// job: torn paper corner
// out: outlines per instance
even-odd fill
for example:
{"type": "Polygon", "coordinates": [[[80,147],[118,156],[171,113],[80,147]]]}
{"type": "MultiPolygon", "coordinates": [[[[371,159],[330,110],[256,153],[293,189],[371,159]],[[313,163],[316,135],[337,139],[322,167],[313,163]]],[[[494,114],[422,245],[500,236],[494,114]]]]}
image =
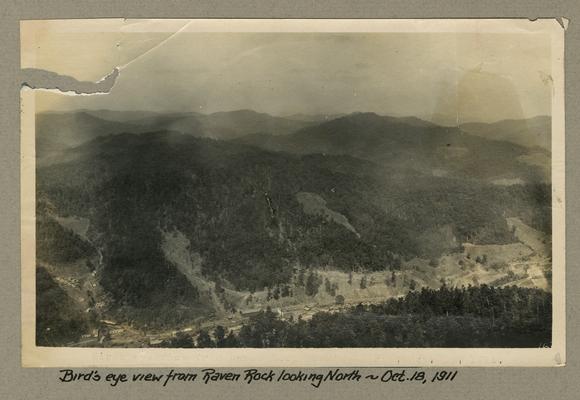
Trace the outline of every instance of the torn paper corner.
{"type": "Polygon", "coordinates": [[[568,18],[564,17],[557,17],[556,20],[560,25],[563,29],[565,32],[568,28],[570,20],[568,18]]]}
{"type": "Polygon", "coordinates": [[[22,85],[34,89],[40,90],[55,91],[62,94],[75,95],[97,95],[108,94],[115,84],[120,72],[119,68],[114,68],[109,74],[96,82],[80,81],[72,77],[45,70],[32,68],[26,68],[21,70],[23,75],[22,81],[22,85]]]}

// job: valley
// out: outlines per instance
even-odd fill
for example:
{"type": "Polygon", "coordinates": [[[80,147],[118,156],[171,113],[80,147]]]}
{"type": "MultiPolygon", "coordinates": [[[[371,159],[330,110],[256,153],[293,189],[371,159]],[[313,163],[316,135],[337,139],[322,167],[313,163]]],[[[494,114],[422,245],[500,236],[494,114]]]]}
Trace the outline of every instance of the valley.
{"type": "MultiPolygon", "coordinates": [[[[525,235],[520,235],[517,243],[502,245],[475,245],[464,243],[462,253],[447,254],[436,260],[416,258],[403,262],[399,271],[355,272],[345,273],[329,266],[308,270],[318,277],[320,283],[314,296],[306,294],[304,286],[299,284],[300,272],[294,274],[290,288],[292,296],[273,298],[269,289],[254,292],[225,289],[222,296],[215,295],[216,283],[203,278],[199,253],[191,252],[191,245],[181,232],[164,233],[163,249],[165,256],[189,281],[201,293],[205,293],[214,311],[208,315],[196,317],[195,323],[175,327],[169,330],[147,330],[125,322],[115,322],[104,307],[107,302],[101,291],[97,290],[96,273],[88,271],[79,265],[72,265],[65,272],[52,267],[47,268],[60,286],[65,288],[70,297],[80,304],[88,305],[89,301],[83,293],[102,293],[94,296],[101,299],[93,305],[107,334],[96,329],[81,336],[80,341],[68,343],[69,346],[146,347],[155,347],[167,345],[182,335],[196,337],[203,331],[213,333],[218,326],[237,334],[259,311],[272,310],[282,321],[311,320],[316,313],[339,313],[352,309],[360,304],[365,306],[380,305],[390,298],[399,298],[412,291],[419,291],[423,288],[437,289],[444,285],[451,287],[461,287],[485,285],[500,287],[513,286],[541,289],[548,292],[552,289],[544,274],[549,268],[549,260],[543,248],[536,252],[532,247],[543,235],[516,219],[512,219],[509,223],[516,224],[525,235]],[[226,302],[231,309],[226,310],[222,301],[226,302]]],[[[85,312],[91,312],[90,306],[85,312]]]]}

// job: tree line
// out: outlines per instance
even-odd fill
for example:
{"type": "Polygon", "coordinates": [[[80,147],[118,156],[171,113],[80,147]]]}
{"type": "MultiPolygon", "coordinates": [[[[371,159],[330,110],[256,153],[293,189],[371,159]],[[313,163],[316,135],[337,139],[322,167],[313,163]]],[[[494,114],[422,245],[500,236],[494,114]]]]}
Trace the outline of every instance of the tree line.
{"type": "Polygon", "coordinates": [[[423,288],[419,291],[412,291],[403,297],[389,299],[380,304],[364,306],[360,304],[345,311],[336,313],[318,312],[309,320],[279,317],[268,309],[253,317],[236,333],[218,325],[213,332],[202,330],[195,338],[183,334],[165,345],[172,347],[386,347],[527,347],[551,346],[551,294],[541,290],[515,287],[496,288],[485,285],[451,288],[444,285],[438,290],[423,288]]]}

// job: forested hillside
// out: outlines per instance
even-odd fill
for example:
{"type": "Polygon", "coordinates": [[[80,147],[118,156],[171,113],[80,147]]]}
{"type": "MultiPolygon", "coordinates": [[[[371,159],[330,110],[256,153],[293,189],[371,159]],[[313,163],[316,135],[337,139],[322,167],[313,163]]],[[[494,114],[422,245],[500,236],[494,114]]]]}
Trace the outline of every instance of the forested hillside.
{"type": "Polygon", "coordinates": [[[36,272],[36,288],[37,292],[36,303],[36,344],[39,346],[61,346],[71,341],[78,340],[82,334],[86,333],[90,325],[88,317],[74,300],[69,297],[66,293],[54,280],[44,267],[37,265],[36,272]]]}
{"type": "Polygon", "coordinates": [[[38,197],[50,199],[60,214],[87,217],[91,222],[90,232],[105,256],[105,273],[102,283],[121,301],[142,305],[151,304],[155,290],[175,290],[185,296],[190,288],[176,280],[165,281],[168,268],[160,250],[161,230],[177,229],[185,234],[202,258],[204,273],[212,277],[222,276],[237,288],[254,290],[289,280],[293,265],[319,266],[326,265],[347,270],[359,267],[374,270],[393,268],[399,258],[423,256],[423,245],[416,240],[426,229],[451,224],[458,243],[468,239],[484,243],[508,243],[514,240],[505,220],[506,216],[526,214],[530,224],[549,229],[549,219],[544,210],[549,194],[547,187],[540,185],[503,187],[451,178],[416,175],[412,181],[397,179],[398,170],[391,174],[374,164],[347,156],[295,155],[269,152],[239,144],[196,138],[178,133],[159,132],[139,135],[127,134],[103,137],[70,151],[73,161],[39,169],[38,197]],[[315,193],[325,200],[328,208],[345,217],[360,236],[320,215],[306,213],[296,196],[301,192],[315,193]]]}

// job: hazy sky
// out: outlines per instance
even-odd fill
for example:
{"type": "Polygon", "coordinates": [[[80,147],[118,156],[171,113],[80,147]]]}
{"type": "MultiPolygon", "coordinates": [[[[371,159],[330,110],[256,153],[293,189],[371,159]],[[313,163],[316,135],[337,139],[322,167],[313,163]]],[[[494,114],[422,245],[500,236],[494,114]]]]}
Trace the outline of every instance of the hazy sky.
{"type": "MultiPolygon", "coordinates": [[[[390,115],[413,115],[442,122],[491,121],[551,114],[551,60],[549,35],[526,33],[347,33],[201,33],[183,32],[173,35],[157,32],[136,32],[126,29],[121,32],[56,32],[40,29],[36,34],[30,65],[75,77],[80,80],[100,80],[116,66],[125,64],[145,53],[123,69],[111,94],[95,96],[70,96],[41,92],[37,96],[38,111],[89,108],[93,109],[214,112],[241,109],[251,109],[276,115],[300,113],[343,113],[367,111],[390,115]]],[[[178,30],[183,24],[175,23],[173,31],[178,30]]]]}

